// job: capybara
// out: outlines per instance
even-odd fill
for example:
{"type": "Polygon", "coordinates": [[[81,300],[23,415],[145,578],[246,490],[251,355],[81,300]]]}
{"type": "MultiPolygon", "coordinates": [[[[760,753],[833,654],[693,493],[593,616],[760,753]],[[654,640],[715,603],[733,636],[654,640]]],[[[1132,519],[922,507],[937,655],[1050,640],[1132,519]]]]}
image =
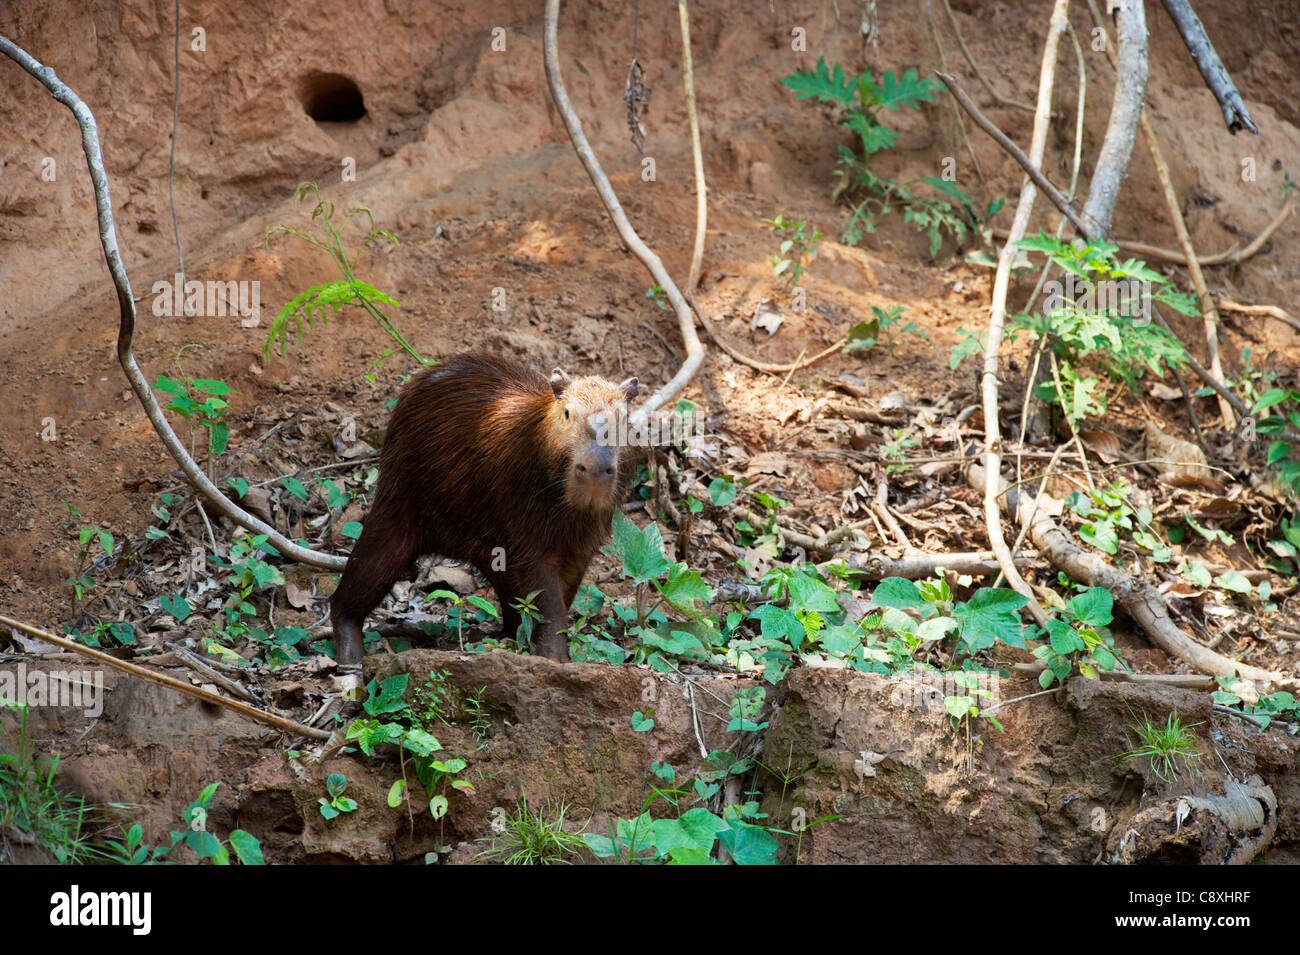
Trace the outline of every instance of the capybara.
{"type": "Polygon", "coordinates": [[[363,658],[363,622],[418,556],[429,553],[470,562],[492,583],[500,602],[505,633],[513,637],[521,617],[511,603],[539,589],[536,605],[544,619],[533,632],[537,651],[553,660],[568,660],[567,643],[559,634],[587,566],[609,533],[613,512],[621,503],[625,467],[616,423],[637,391],[636,377],[617,384],[593,375],[572,380],[558,368],[549,381],[514,361],[481,353],[460,356],[417,373],[402,389],[383,442],[374,500],[330,604],[338,662],[353,665],[363,658]]]}

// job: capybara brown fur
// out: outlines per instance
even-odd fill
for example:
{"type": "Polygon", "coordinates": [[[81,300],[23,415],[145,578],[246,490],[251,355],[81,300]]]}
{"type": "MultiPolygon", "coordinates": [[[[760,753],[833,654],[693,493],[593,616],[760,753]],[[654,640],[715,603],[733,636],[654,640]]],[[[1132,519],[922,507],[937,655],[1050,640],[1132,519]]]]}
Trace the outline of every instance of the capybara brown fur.
{"type": "Polygon", "coordinates": [[[511,604],[534,591],[542,618],[533,633],[538,652],[552,659],[568,660],[567,644],[558,631],[567,627],[567,614],[589,562],[609,534],[614,509],[620,505],[624,465],[616,421],[638,389],[635,377],[618,384],[593,376],[571,379],[558,369],[549,381],[514,361],[485,354],[468,354],[419,372],[402,389],[384,439],[374,500],[330,604],[338,662],[353,665],[363,658],[363,622],[418,556],[431,553],[472,563],[492,584],[500,601],[505,633],[513,637],[521,617],[511,604]]]}

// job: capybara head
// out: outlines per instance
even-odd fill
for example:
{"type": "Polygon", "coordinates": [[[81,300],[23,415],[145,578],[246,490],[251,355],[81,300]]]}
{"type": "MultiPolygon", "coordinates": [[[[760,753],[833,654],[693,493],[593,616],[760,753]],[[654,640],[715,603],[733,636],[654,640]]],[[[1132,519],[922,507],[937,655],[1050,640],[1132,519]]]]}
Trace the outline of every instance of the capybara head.
{"type": "Polygon", "coordinates": [[[566,493],[569,503],[580,510],[611,511],[618,503],[623,451],[622,437],[625,433],[629,399],[637,395],[637,380],[634,376],[617,385],[596,375],[573,379],[557,368],[549,380],[556,402],[548,417],[548,435],[555,441],[554,450],[562,452],[569,462],[566,480],[566,493]]]}

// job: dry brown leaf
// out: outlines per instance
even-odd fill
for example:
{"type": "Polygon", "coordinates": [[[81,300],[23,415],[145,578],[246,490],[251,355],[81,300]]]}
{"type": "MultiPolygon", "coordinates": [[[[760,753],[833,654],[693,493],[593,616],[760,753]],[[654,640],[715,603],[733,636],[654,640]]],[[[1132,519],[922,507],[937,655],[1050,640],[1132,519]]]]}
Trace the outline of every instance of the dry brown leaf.
{"type": "Polygon", "coordinates": [[[1164,383],[1158,381],[1153,383],[1149,390],[1149,394],[1158,400],[1162,400],[1166,401],[1179,399],[1183,396],[1181,390],[1164,383]]]}
{"type": "Polygon", "coordinates": [[[765,473],[780,477],[784,477],[791,471],[792,464],[787,455],[781,452],[762,452],[751,457],[746,468],[747,473],[754,474],[765,473]]]}
{"type": "Polygon", "coordinates": [[[1205,466],[1207,462],[1204,453],[1198,445],[1166,434],[1149,421],[1145,426],[1146,455],[1149,461],[1160,471],[1162,478],[1188,475],[1198,477],[1208,477],[1212,472],[1205,466]]]}
{"type": "Polygon", "coordinates": [[[1107,464],[1113,463],[1120,458],[1120,445],[1117,437],[1113,432],[1102,430],[1082,430],[1078,432],[1080,439],[1086,448],[1107,464]]]}
{"type": "Polygon", "coordinates": [[[290,605],[298,609],[307,609],[312,605],[313,597],[310,585],[304,586],[291,579],[286,579],[285,592],[290,605]]]}
{"type": "Polygon", "coordinates": [[[1163,594],[1170,595],[1183,599],[1191,599],[1202,595],[1204,590],[1188,582],[1180,580],[1162,582],[1157,589],[1163,594]]]}

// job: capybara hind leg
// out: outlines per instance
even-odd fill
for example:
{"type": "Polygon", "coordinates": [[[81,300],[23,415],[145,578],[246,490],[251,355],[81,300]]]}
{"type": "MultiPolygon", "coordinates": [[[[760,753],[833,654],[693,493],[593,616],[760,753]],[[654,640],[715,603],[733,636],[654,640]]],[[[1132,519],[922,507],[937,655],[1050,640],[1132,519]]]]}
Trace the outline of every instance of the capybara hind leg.
{"type": "Polygon", "coordinates": [[[349,559],[339,584],[331,599],[331,616],[335,637],[336,655],[340,663],[360,663],[363,655],[363,626],[367,616],[389,592],[393,584],[418,555],[418,541],[414,524],[397,521],[385,521],[378,515],[367,521],[349,559]]]}
{"type": "Polygon", "coordinates": [[[520,614],[513,606],[518,596],[514,580],[510,574],[504,571],[490,571],[485,574],[495,591],[501,611],[501,638],[515,640],[521,620],[520,614]]]}

